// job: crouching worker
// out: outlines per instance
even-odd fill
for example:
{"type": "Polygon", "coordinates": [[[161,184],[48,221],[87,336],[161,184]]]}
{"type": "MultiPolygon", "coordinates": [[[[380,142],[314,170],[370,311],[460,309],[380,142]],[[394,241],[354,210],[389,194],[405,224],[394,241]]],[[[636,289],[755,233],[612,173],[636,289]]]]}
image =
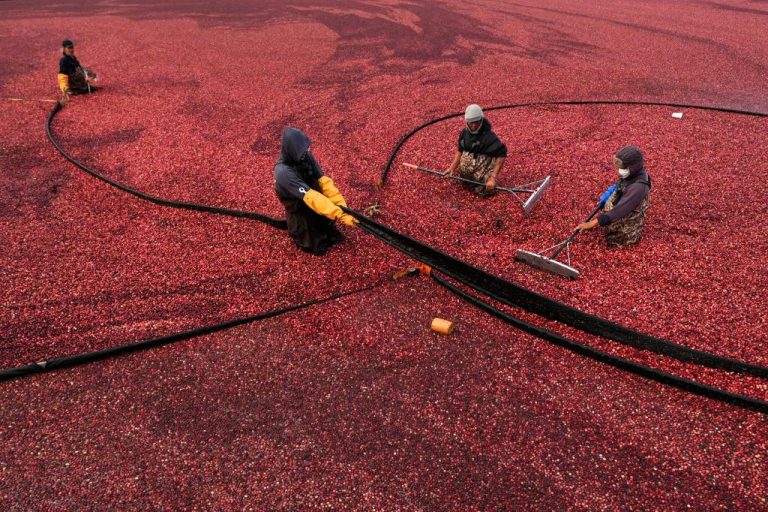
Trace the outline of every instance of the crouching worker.
{"type": "Polygon", "coordinates": [[[495,193],[496,181],[498,175],[504,164],[507,153],[507,148],[493,131],[491,124],[485,117],[480,106],[475,103],[467,107],[465,111],[465,126],[460,133],[458,141],[458,146],[452,162],[445,172],[446,175],[454,174],[457,169],[460,177],[481,183],[481,185],[464,184],[481,197],[486,197],[495,193]]]}
{"type": "Polygon", "coordinates": [[[651,179],[645,168],[643,154],[637,146],[626,146],[617,153],[613,159],[620,178],[615,189],[605,203],[602,214],[595,219],[578,225],[578,229],[585,230],[591,229],[599,225],[605,228],[606,241],[609,246],[622,247],[638,243],[641,239],[644,220],[646,212],[649,206],[649,198],[651,187],[651,179]]]}
{"type": "Polygon", "coordinates": [[[285,208],[289,233],[298,247],[304,251],[317,255],[324,255],[332,245],[344,239],[343,235],[335,228],[335,221],[339,221],[350,227],[356,226],[358,222],[354,217],[342,211],[341,206],[347,207],[345,200],[330,178],[324,175],[321,168],[309,150],[311,140],[300,130],[288,127],[283,130],[281,142],[281,155],[275,166],[274,173],[276,195],[285,208]]]}
{"type": "Polygon", "coordinates": [[[72,41],[65,39],[62,43],[62,55],[59,65],[58,82],[61,93],[61,103],[66,104],[70,99],[72,94],[78,94],[89,93],[97,89],[91,84],[96,80],[97,76],[91,70],[83,68],[74,54],[74,45],[72,41]]]}

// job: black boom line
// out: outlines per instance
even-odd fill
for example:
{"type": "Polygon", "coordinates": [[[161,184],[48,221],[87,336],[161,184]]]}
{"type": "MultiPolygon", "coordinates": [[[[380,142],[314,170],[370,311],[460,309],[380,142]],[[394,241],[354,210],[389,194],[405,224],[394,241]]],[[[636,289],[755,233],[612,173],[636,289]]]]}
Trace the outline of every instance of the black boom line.
{"type": "MultiPolygon", "coordinates": [[[[642,333],[586,313],[495,276],[415,240],[348,208],[343,209],[359,220],[362,229],[407,255],[425,263],[449,277],[501,303],[522,309],[600,337],[690,363],[768,379],[768,367],[753,364],[693,349],[642,333]]],[[[528,333],[609,365],[679,389],[768,414],[768,402],[730,392],[654,369],[573,341],[547,330],[528,323],[496,308],[431,273],[436,281],[469,302],[528,333]]],[[[162,199],[127,186],[98,173],[73,157],[60,146],[52,134],[51,123],[62,107],[58,103],[47,117],[46,130],[49,140],[64,157],[80,169],[105,182],[135,196],[160,205],[258,220],[278,229],[286,229],[286,221],[258,213],[162,199]]],[[[249,317],[164,337],[90,353],[92,360],[148,346],[159,345],[228,328],[364,290],[362,289],[249,317]]],[[[571,101],[534,102],[487,107],[485,111],[536,106],[569,105],[620,105],[665,106],[706,110],[762,117],[767,113],[708,106],[658,102],[602,100],[577,100],[571,101]]],[[[0,372],[0,380],[80,363],[77,355],[0,372]]],[[[393,150],[381,176],[379,185],[383,187],[393,162],[404,143],[418,131],[435,123],[462,115],[454,113],[427,121],[402,137],[393,150]]]]}

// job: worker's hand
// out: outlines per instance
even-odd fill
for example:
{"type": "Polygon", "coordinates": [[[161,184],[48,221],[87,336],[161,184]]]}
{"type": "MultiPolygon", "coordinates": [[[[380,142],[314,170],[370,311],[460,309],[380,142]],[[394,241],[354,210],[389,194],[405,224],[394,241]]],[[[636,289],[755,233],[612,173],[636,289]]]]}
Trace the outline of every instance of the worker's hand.
{"type": "Polygon", "coordinates": [[[597,226],[599,222],[595,219],[593,219],[593,220],[579,224],[576,229],[583,230],[588,230],[593,228],[597,226]]]}
{"type": "Polygon", "coordinates": [[[359,223],[359,222],[356,218],[349,214],[345,213],[338,217],[338,220],[346,225],[346,226],[351,227],[356,227],[359,223]]]}
{"type": "Polygon", "coordinates": [[[485,190],[489,192],[493,190],[496,186],[496,180],[494,176],[490,176],[486,182],[485,185],[485,190]]]}
{"type": "Polygon", "coordinates": [[[449,166],[442,175],[444,178],[453,174],[453,169],[449,166]]]}
{"type": "Polygon", "coordinates": [[[70,101],[71,99],[71,95],[69,91],[68,90],[66,91],[62,91],[60,97],[59,102],[62,106],[66,106],[70,101]]]}

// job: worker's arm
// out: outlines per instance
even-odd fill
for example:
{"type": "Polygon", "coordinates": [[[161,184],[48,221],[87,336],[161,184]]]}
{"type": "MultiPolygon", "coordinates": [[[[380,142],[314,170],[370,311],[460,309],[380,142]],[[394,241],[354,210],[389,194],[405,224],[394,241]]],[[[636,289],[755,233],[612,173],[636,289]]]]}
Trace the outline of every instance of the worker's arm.
{"type": "MultiPolygon", "coordinates": [[[[605,206],[606,202],[610,199],[614,192],[617,188],[618,184],[615,184],[610,187],[601,195],[599,203],[599,209],[601,209],[605,206]]],[[[594,220],[587,221],[578,225],[576,229],[583,230],[587,230],[592,229],[599,224],[599,219],[592,219],[594,220]]]]}
{"type": "Polygon", "coordinates": [[[303,200],[306,205],[315,212],[332,220],[338,220],[342,222],[346,225],[352,227],[356,226],[358,223],[357,219],[350,215],[343,212],[340,207],[335,204],[328,198],[319,192],[313,189],[307,189],[303,196],[303,200]]]}
{"type": "Polygon", "coordinates": [[[485,187],[487,191],[493,190],[496,185],[496,179],[499,172],[502,168],[505,162],[506,157],[499,157],[494,159],[494,164],[493,169],[485,183],[485,187]]]}
{"type": "MultiPolygon", "coordinates": [[[[332,220],[338,220],[349,226],[354,226],[359,222],[352,216],[343,212],[339,206],[335,204],[328,198],[318,191],[313,189],[303,180],[299,176],[294,169],[289,166],[283,165],[277,165],[275,173],[275,189],[279,197],[284,197],[301,200],[311,209],[316,213],[332,220]]],[[[318,180],[322,180],[325,176],[321,176],[318,180]]]]}
{"type": "Polygon", "coordinates": [[[320,185],[322,194],[330,200],[334,204],[337,206],[348,206],[344,198],[334,183],[332,179],[327,176],[321,176],[318,180],[318,184],[320,185]]]}
{"type": "Polygon", "coordinates": [[[454,158],[452,162],[446,170],[444,174],[445,176],[450,175],[451,175],[455,172],[458,167],[459,163],[460,165],[461,157],[462,153],[461,152],[457,150],[455,153],[454,158]]]}
{"type": "Polygon", "coordinates": [[[626,188],[621,198],[610,211],[600,215],[597,220],[600,226],[605,226],[610,224],[625,217],[637,208],[648,195],[650,189],[646,184],[640,183],[633,183],[626,188]]]}
{"type": "Polygon", "coordinates": [[[59,86],[61,93],[60,103],[62,106],[67,104],[71,98],[71,93],[69,87],[69,76],[60,72],[57,76],[59,86]]]}
{"type": "Polygon", "coordinates": [[[63,73],[59,73],[57,76],[59,87],[62,93],[68,93],[69,91],[69,76],[63,73]]]}

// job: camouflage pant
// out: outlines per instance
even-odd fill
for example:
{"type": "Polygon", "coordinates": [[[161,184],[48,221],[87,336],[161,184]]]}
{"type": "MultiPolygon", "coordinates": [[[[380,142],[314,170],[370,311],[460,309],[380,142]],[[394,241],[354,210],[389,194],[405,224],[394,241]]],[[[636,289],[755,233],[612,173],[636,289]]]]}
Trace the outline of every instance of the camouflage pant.
{"type": "MultiPolygon", "coordinates": [[[[649,197],[646,197],[629,215],[610,224],[605,229],[605,234],[606,242],[609,246],[618,247],[622,247],[638,243],[641,239],[644,219],[647,210],[649,206],[649,197]]],[[[616,191],[605,204],[604,213],[613,209],[616,191]]]]}
{"type": "MultiPolygon", "coordinates": [[[[481,154],[475,154],[464,151],[462,153],[458,171],[460,177],[481,183],[485,183],[492,171],[494,166],[494,158],[490,156],[481,154]]],[[[466,187],[471,189],[477,194],[485,197],[494,194],[495,190],[489,192],[485,190],[484,186],[465,183],[466,187]]]]}

